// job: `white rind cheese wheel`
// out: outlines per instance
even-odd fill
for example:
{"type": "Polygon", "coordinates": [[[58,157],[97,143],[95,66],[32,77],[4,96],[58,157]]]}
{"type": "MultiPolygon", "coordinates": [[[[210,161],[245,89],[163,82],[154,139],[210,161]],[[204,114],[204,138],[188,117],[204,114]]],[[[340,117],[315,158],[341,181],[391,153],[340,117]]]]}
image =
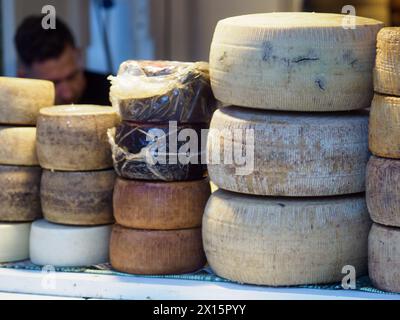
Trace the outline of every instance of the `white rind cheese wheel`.
{"type": "Polygon", "coordinates": [[[234,17],[222,20],[217,25],[211,47],[210,60],[210,71],[212,88],[217,99],[228,104],[254,108],[293,111],[339,111],[359,109],[369,107],[373,93],[373,85],[372,72],[375,60],[376,48],[376,35],[383,25],[380,21],[354,16],[355,29],[343,28],[343,22],[350,18],[343,15],[307,13],[267,13],[234,17]]]}
{"type": "Polygon", "coordinates": [[[203,224],[203,239],[204,247],[209,264],[219,276],[242,283],[275,286],[330,283],[343,280],[342,267],[349,265],[354,266],[358,277],[367,272],[367,239],[371,224],[363,194],[341,197],[305,199],[271,198],[241,195],[219,190],[212,195],[206,208],[203,224]]]}
{"type": "Polygon", "coordinates": [[[4,165],[27,166],[39,166],[36,150],[36,128],[32,127],[6,127],[0,126],[0,164],[4,165]]]}
{"type": "Polygon", "coordinates": [[[369,148],[373,154],[380,157],[400,159],[400,97],[392,97],[375,94],[371,108],[369,126],[369,148]]]}
{"type": "Polygon", "coordinates": [[[74,106],[61,106],[50,108],[41,109],[37,127],[37,150],[39,162],[42,167],[50,170],[67,171],[89,171],[107,169],[113,166],[111,151],[108,141],[107,130],[116,126],[119,121],[119,117],[114,109],[110,107],[87,105],[78,105],[74,106]]]}
{"type": "Polygon", "coordinates": [[[368,145],[368,113],[363,111],[330,114],[320,113],[287,113],[271,111],[260,111],[234,107],[229,107],[215,111],[208,139],[208,169],[211,180],[220,188],[231,191],[248,194],[279,196],[321,196],[351,194],[365,191],[365,168],[369,158],[368,145]],[[251,149],[254,145],[254,157],[251,149]],[[230,160],[227,154],[232,156],[230,160]]]}
{"type": "Polygon", "coordinates": [[[368,259],[369,275],[374,287],[387,291],[400,293],[400,229],[381,226],[375,223],[372,227],[369,237],[368,259]]]}
{"type": "Polygon", "coordinates": [[[76,227],[59,225],[50,223],[44,220],[40,220],[33,223],[30,238],[30,255],[32,263],[39,265],[51,265],[57,267],[79,267],[96,265],[108,262],[109,258],[109,240],[111,232],[111,226],[85,227],[76,227]]]}
{"type": "Polygon", "coordinates": [[[40,183],[42,171],[40,167],[32,167],[4,166],[0,165],[0,222],[30,222],[41,217],[42,215],[40,199],[40,183]]]}
{"type": "Polygon", "coordinates": [[[378,33],[377,42],[377,51],[376,64],[374,70],[374,83],[375,91],[384,94],[400,96],[400,28],[396,27],[391,27],[389,28],[384,28],[378,33]]]}
{"type": "Polygon", "coordinates": [[[40,109],[46,107],[54,106],[55,92],[54,85],[51,81],[14,78],[0,77],[0,123],[3,124],[26,125],[35,125],[40,109]]]}
{"type": "Polygon", "coordinates": [[[29,238],[31,226],[31,223],[0,223],[0,263],[4,263],[21,261],[29,259],[29,238]]]}

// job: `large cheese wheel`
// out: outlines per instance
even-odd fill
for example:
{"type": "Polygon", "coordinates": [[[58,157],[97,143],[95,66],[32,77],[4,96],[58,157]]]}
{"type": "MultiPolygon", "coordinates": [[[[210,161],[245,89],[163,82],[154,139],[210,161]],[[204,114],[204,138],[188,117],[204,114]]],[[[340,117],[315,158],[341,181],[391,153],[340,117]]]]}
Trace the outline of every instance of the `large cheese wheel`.
{"type": "Polygon", "coordinates": [[[41,217],[40,190],[41,168],[39,167],[0,166],[0,221],[5,222],[29,222],[41,217]]]}
{"type": "Polygon", "coordinates": [[[363,111],[348,113],[322,114],[318,113],[288,113],[251,110],[234,107],[219,109],[214,115],[208,140],[209,165],[208,169],[211,180],[220,188],[241,193],[261,195],[306,196],[341,195],[365,191],[365,168],[369,157],[368,148],[368,113],[363,111]]]}
{"type": "Polygon", "coordinates": [[[114,213],[117,223],[128,228],[160,230],[183,229],[200,227],[202,222],[202,218],[206,204],[211,193],[209,179],[204,179],[196,181],[164,183],[166,182],[149,182],[129,180],[118,178],[115,186],[114,195],[114,213]]]}
{"type": "Polygon", "coordinates": [[[366,194],[368,209],[372,219],[375,222],[383,225],[400,227],[400,191],[399,187],[400,175],[400,161],[396,160],[373,157],[372,156],[367,166],[366,187],[366,194]]]}
{"type": "Polygon", "coordinates": [[[236,194],[220,190],[212,195],[208,203],[203,220],[203,237],[204,247],[209,264],[218,275],[237,282],[273,286],[328,283],[341,281],[343,277],[342,268],[347,265],[354,266],[358,277],[367,272],[367,239],[371,224],[363,195],[311,199],[277,198],[259,197],[236,194]]]}
{"type": "Polygon", "coordinates": [[[27,125],[35,125],[40,109],[46,107],[54,106],[55,93],[54,84],[49,81],[0,77],[0,123],[4,124],[27,125]]]}
{"type": "Polygon", "coordinates": [[[109,136],[112,147],[114,167],[119,176],[127,179],[142,180],[169,181],[183,181],[201,179],[205,176],[206,170],[206,164],[201,163],[202,148],[205,145],[206,135],[202,133],[202,129],[207,129],[209,124],[178,125],[172,122],[165,124],[146,124],[124,121],[116,128],[115,141],[111,131],[109,136]]]}
{"type": "Polygon", "coordinates": [[[86,171],[107,169],[112,167],[112,161],[111,152],[107,137],[107,130],[114,127],[118,121],[118,116],[113,108],[108,107],[85,105],[78,105],[74,106],[61,106],[50,108],[41,109],[37,127],[37,149],[40,165],[44,168],[52,170],[67,171],[86,171]]]}
{"type": "Polygon", "coordinates": [[[400,97],[393,97],[376,94],[373,101],[371,108],[369,126],[369,148],[373,154],[382,157],[400,159],[400,97]]]}
{"type": "Polygon", "coordinates": [[[78,267],[89,266],[108,262],[109,258],[109,241],[111,230],[111,226],[82,227],[53,224],[44,220],[40,220],[33,223],[30,238],[30,256],[32,263],[39,265],[51,265],[57,267],[78,267]]]}
{"type": "Polygon", "coordinates": [[[400,293],[400,229],[382,226],[375,223],[372,227],[369,237],[368,259],[369,275],[374,286],[382,290],[400,293]]]}
{"type": "Polygon", "coordinates": [[[0,263],[14,262],[18,261],[27,260],[29,257],[29,240],[31,225],[31,223],[0,223],[0,263]]]}
{"type": "Polygon", "coordinates": [[[52,172],[44,169],[41,182],[41,199],[43,214],[45,219],[51,222],[69,225],[99,225],[114,223],[113,215],[112,199],[116,173],[112,170],[87,172],[52,172]]]}
{"type": "Polygon", "coordinates": [[[115,225],[111,236],[110,251],[110,256],[112,267],[119,271],[134,274],[180,274],[194,272],[201,268],[207,263],[203,249],[201,234],[201,228],[180,230],[160,231],[153,231],[130,229],[115,225]]]}
{"type": "Polygon", "coordinates": [[[36,128],[32,127],[4,127],[0,126],[0,164],[6,165],[27,166],[38,166],[39,164],[36,151],[36,128]]]}
{"type": "Polygon", "coordinates": [[[338,111],[359,109],[369,107],[373,93],[372,72],[375,60],[376,46],[376,36],[383,24],[375,20],[354,16],[354,28],[345,28],[347,16],[334,14],[298,13],[268,13],[233,17],[220,21],[217,25],[211,47],[210,60],[210,71],[212,88],[217,99],[229,104],[262,109],[297,111],[338,111]]]}
{"type": "Polygon", "coordinates": [[[378,33],[377,42],[377,51],[376,64],[374,70],[374,83],[375,91],[380,93],[400,96],[400,28],[396,27],[391,27],[389,28],[384,28],[378,33]]]}

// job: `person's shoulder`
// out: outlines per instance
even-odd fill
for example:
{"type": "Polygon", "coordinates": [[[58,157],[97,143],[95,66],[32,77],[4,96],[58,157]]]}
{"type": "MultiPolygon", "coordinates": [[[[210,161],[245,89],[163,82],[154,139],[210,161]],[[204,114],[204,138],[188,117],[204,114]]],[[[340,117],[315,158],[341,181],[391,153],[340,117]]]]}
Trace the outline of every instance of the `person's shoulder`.
{"type": "Polygon", "coordinates": [[[95,72],[87,70],[85,70],[84,73],[86,78],[88,82],[94,82],[101,83],[101,82],[107,85],[108,87],[110,84],[110,83],[108,79],[108,75],[95,72]]]}

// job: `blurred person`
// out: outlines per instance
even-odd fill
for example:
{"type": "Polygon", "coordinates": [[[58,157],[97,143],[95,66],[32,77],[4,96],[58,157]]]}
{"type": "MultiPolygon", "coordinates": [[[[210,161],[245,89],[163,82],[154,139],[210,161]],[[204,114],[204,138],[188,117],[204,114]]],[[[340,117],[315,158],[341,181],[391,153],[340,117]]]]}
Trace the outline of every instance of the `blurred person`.
{"type": "Polygon", "coordinates": [[[30,16],[25,19],[18,28],[15,37],[15,44],[19,60],[18,77],[48,80],[54,82],[56,90],[56,105],[69,104],[85,104],[110,105],[109,96],[109,92],[110,84],[106,76],[85,70],[83,64],[82,53],[76,46],[72,33],[65,23],[59,19],[56,20],[56,29],[46,29],[42,28],[42,16],[30,16]]]}

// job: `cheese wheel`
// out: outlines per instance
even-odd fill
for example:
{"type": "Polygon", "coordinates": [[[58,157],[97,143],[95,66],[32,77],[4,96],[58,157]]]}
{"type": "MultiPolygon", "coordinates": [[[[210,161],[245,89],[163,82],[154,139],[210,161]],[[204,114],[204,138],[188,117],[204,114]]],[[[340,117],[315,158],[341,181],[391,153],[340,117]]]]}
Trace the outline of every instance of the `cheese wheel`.
{"type": "Polygon", "coordinates": [[[328,283],[341,281],[343,277],[342,268],[347,265],[354,266],[358,277],[367,272],[367,239],[371,224],[363,195],[357,195],[338,197],[307,199],[257,197],[237,194],[219,190],[212,195],[207,205],[203,221],[203,239],[205,252],[210,266],[219,276],[242,283],[275,286],[328,283]]]}
{"type": "Polygon", "coordinates": [[[111,152],[107,137],[107,130],[114,127],[118,122],[118,116],[113,108],[109,107],[86,105],[78,105],[74,106],[61,106],[50,108],[41,109],[37,127],[37,150],[39,162],[42,167],[50,170],[69,171],[88,171],[112,168],[112,161],[111,152]]]}
{"type": "Polygon", "coordinates": [[[368,259],[369,275],[374,287],[387,291],[400,293],[400,279],[399,275],[400,271],[400,229],[382,226],[375,223],[372,227],[369,237],[368,259]]]}
{"type": "Polygon", "coordinates": [[[114,222],[113,215],[112,200],[115,181],[115,174],[114,170],[87,172],[52,172],[44,169],[41,182],[41,201],[44,218],[50,222],[68,225],[99,225],[110,224],[114,222]]]}
{"type": "Polygon", "coordinates": [[[375,20],[358,17],[351,18],[343,15],[331,14],[297,13],[273,13],[249,15],[234,17],[220,21],[217,25],[211,47],[210,60],[210,72],[212,89],[217,99],[228,104],[261,109],[296,111],[338,111],[360,109],[369,107],[373,93],[373,85],[372,72],[375,60],[376,48],[376,35],[384,24],[375,20]],[[354,23],[354,28],[348,28],[347,22],[354,23]]]}
{"type": "Polygon", "coordinates": [[[115,139],[110,131],[109,137],[113,155],[114,167],[118,175],[126,179],[138,180],[173,181],[182,181],[202,179],[206,174],[206,164],[201,163],[202,151],[206,141],[206,134],[202,134],[202,130],[208,128],[208,124],[192,124],[178,125],[172,122],[168,124],[146,124],[124,121],[116,128],[115,139]]]}
{"type": "Polygon", "coordinates": [[[36,128],[32,127],[10,127],[0,126],[0,164],[6,165],[25,166],[38,166],[39,164],[36,151],[36,128]]]}
{"type": "Polygon", "coordinates": [[[55,90],[54,85],[51,81],[13,78],[0,77],[0,123],[3,124],[26,125],[35,125],[41,108],[53,106],[55,99],[55,90]]]}
{"type": "Polygon", "coordinates": [[[369,148],[374,155],[382,157],[400,159],[400,97],[392,97],[376,94],[373,101],[371,108],[369,126],[369,148]]]}
{"type": "Polygon", "coordinates": [[[206,264],[206,260],[203,248],[201,236],[201,228],[180,230],[160,231],[153,231],[130,229],[115,225],[111,236],[110,249],[110,257],[113,268],[119,271],[132,274],[154,275],[169,274],[181,274],[194,272],[201,268],[206,264]]]}
{"type": "Polygon", "coordinates": [[[51,265],[57,267],[79,267],[90,266],[105,263],[109,261],[109,241],[111,230],[111,226],[82,227],[53,224],[44,220],[40,220],[33,223],[30,238],[30,255],[32,263],[39,265],[51,265]]]}
{"type": "Polygon", "coordinates": [[[0,263],[4,263],[15,262],[29,259],[29,237],[30,233],[31,225],[30,223],[0,223],[0,263]]]}
{"type": "Polygon", "coordinates": [[[374,70],[374,83],[375,91],[384,94],[400,96],[400,28],[396,27],[387,27],[389,28],[384,28],[378,33],[377,42],[377,51],[376,64],[374,70]]]}
{"type": "Polygon", "coordinates": [[[39,167],[0,166],[0,221],[5,222],[29,222],[41,217],[40,190],[41,168],[39,167]]]}
{"type": "Polygon", "coordinates": [[[400,191],[399,187],[400,175],[400,161],[398,160],[379,158],[372,156],[368,163],[366,181],[366,194],[368,209],[373,221],[380,224],[389,226],[400,227],[400,214],[399,210],[400,206],[400,191]]]}
{"type": "Polygon", "coordinates": [[[166,182],[153,182],[133,181],[125,180],[118,178],[115,186],[114,197],[114,213],[117,223],[124,227],[140,229],[163,230],[195,228],[201,226],[202,218],[206,204],[211,193],[209,179],[204,179],[196,181],[164,183],[166,182]]]}
{"type": "Polygon", "coordinates": [[[220,188],[231,191],[248,194],[279,196],[321,196],[351,194],[365,191],[365,168],[369,158],[368,147],[368,112],[360,112],[327,114],[321,113],[291,113],[260,111],[234,107],[219,109],[214,115],[208,139],[208,170],[211,180],[220,188]]]}

